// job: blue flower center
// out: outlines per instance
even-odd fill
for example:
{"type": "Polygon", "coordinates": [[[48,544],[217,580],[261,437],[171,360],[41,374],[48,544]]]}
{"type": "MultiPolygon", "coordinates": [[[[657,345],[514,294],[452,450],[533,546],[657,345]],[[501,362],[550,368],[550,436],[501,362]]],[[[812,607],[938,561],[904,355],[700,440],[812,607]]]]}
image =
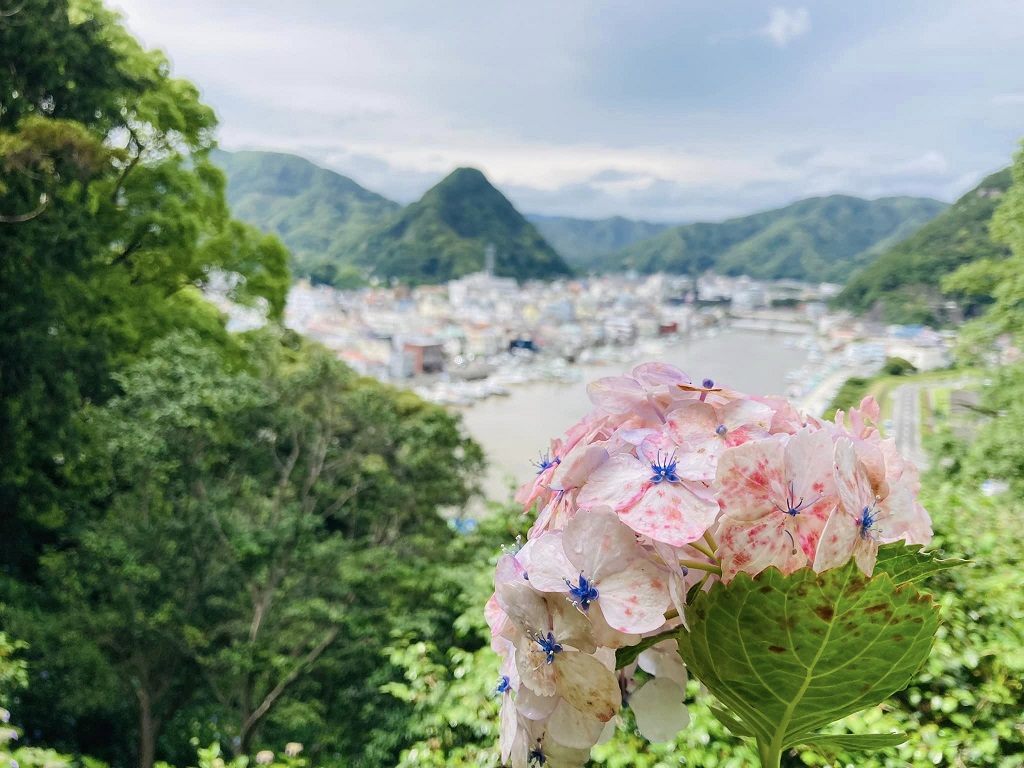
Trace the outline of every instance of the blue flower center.
{"type": "Polygon", "coordinates": [[[794,482],[790,481],[788,485],[788,489],[784,505],[775,504],[776,509],[789,515],[794,517],[804,510],[820,501],[821,496],[807,501],[802,496],[797,499],[794,487],[794,482]]]}
{"type": "Polygon", "coordinates": [[[536,474],[540,474],[557,465],[560,463],[560,458],[556,457],[551,457],[549,453],[546,452],[538,455],[538,460],[531,462],[537,469],[536,474]]]}
{"type": "Polygon", "coordinates": [[[599,598],[599,591],[594,587],[593,582],[589,580],[580,572],[578,583],[574,584],[568,579],[564,580],[569,588],[569,592],[573,599],[573,603],[584,611],[588,609],[590,604],[599,598]]]}
{"type": "Polygon", "coordinates": [[[865,506],[862,510],[857,523],[860,529],[860,535],[862,539],[867,539],[872,537],[872,530],[876,525],[878,511],[872,506],[865,506]]]}
{"type": "Polygon", "coordinates": [[[677,460],[674,454],[663,454],[659,452],[655,461],[651,463],[652,475],[650,479],[652,483],[659,483],[665,481],[672,483],[681,481],[676,472],[677,460]]]}
{"type": "Polygon", "coordinates": [[[719,436],[725,436],[729,429],[724,424],[720,424],[715,428],[715,433],[719,436]]]}
{"type": "Polygon", "coordinates": [[[554,660],[556,654],[560,653],[563,649],[561,645],[557,643],[552,632],[548,632],[546,636],[539,637],[535,640],[546,656],[546,663],[551,664],[554,660]]]}
{"type": "Polygon", "coordinates": [[[542,766],[546,764],[547,760],[540,746],[538,746],[530,751],[528,758],[528,765],[532,768],[536,766],[542,766]]]}
{"type": "Polygon", "coordinates": [[[706,389],[710,389],[714,387],[715,383],[713,379],[707,378],[702,381],[702,387],[706,389]]]}
{"type": "Polygon", "coordinates": [[[507,692],[511,689],[510,680],[508,676],[502,675],[496,687],[497,694],[503,694],[507,692]]]}

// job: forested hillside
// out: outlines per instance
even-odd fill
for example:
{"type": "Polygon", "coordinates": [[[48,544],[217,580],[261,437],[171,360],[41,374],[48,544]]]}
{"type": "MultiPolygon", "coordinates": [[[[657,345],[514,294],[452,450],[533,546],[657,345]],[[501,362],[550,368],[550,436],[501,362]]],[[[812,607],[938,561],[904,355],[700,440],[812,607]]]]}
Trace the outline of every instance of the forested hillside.
{"type": "Polygon", "coordinates": [[[603,258],[598,263],[605,270],[635,269],[642,272],[697,273],[708,270],[729,275],[745,275],[767,279],[787,278],[814,281],[844,281],[854,270],[870,261],[880,246],[907,235],[939,213],[946,206],[937,200],[904,197],[867,200],[841,195],[802,200],[785,207],[715,223],[697,223],[675,227],[603,258]]]}
{"type": "Polygon", "coordinates": [[[638,221],[618,216],[595,220],[531,214],[526,217],[532,222],[541,234],[572,267],[584,273],[593,269],[597,257],[613,253],[641,240],[652,237],[669,228],[671,224],[638,221]]]}
{"type": "MultiPolygon", "coordinates": [[[[885,250],[851,278],[838,298],[838,304],[860,313],[872,312],[891,322],[936,322],[945,317],[942,307],[946,299],[941,290],[942,280],[962,265],[989,259],[1001,259],[1009,253],[1007,246],[992,239],[989,227],[993,214],[1011,183],[1010,168],[991,175],[911,236],[885,250]]],[[[968,297],[965,292],[955,290],[947,297],[958,300],[969,315],[977,312],[988,300],[982,296],[968,297]]]]}
{"type": "Polygon", "coordinates": [[[263,230],[278,235],[293,255],[292,267],[295,274],[342,286],[359,280],[359,272],[344,262],[343,253],[357,245],[370,231],[395,214],[401,208],[398,204],[363,188],[351,179],[294,155],[252,151],[226,152],[218,150],[211,155],[213,160],[227,175],[227,198],[234,216],[263,230]]]}
{"type": "Polygon", "coordinates": [[[441,282],[483,269],[487,246],[495,248],[495,274],[521,280],[552,278],[570,274],[570,268],[537,231],[487,179],[480,171],[472,168],[459,168],[425,193],[421,199],[401,211],[396,217],[368,235],[363,241],[346,252],[344,259],[360,266],[375,276],[417,283],[441,282]]]}

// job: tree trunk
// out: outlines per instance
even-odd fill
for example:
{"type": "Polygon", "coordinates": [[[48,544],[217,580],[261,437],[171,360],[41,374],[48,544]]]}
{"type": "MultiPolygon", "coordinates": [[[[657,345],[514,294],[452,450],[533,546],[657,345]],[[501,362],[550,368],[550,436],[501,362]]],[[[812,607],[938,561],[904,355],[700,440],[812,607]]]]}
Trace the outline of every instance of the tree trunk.
{"type": "Polygon", "coordinates": [[[155,749],[158,724],[153,715],[151,698],[146,690],[140,687],[136,690],[139,703],[139,768],[153,768],[155,760],[155,749]]]}

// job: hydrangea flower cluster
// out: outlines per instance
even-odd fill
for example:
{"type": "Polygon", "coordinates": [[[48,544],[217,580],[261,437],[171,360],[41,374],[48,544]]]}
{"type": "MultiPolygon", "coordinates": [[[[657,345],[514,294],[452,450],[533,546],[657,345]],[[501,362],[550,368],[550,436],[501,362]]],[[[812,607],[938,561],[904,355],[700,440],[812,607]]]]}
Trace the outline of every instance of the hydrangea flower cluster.
{"type": "Polygon", "coordinates": [[[671,639],[647,648],[627,668],[616,670],[615,651],[685,624],[687,591],[775,567],[786,574],[808,566],[820,571],[845,565],[852,556],[863,573],[871,575],[880,543],[896,541],[924,544],[931,539],[930,517],[917,501],[918,473],[875,428],[880,408],[870,397],[848,414],[838,413],[833,423],[802,415],[784,399],[746,396],[707,379],[697,384],[675,367],[650,362],[634,369],[631,375],[597,380],[588,389],[595,409],[549,447],[534,479],[516,494],[527,510],[540,509],[524,546],[499,558],[494,593],[486,607],[494,649],[504,658],[500,675],[502,760],[515,768],[583,766],[593,745],[610,736],[623,703],[631,706],[641,733],[653,741],[671,740],[688,722],[685,698],[686,671],[671,639]]]}

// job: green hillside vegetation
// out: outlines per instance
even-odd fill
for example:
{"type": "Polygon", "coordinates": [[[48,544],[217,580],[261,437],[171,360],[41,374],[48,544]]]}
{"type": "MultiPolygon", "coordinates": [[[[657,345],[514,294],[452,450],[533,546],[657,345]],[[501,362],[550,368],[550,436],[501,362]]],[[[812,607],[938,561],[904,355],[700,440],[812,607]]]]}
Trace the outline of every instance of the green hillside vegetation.
{"type": "Polygon", "coordinates": [[[358,278],[358,273],[342,264],[339,255],[357,245],[371,229],[395,214],[401,208],[398,204],[366,189],[347,177],[316,165],[298,156],[278,153],[250,151],[231,152],[217,151],[213,158],[227,176],[227,198],[235,216],[268,232],[278,235],[293,254],[293,269],[298,275],[311,276],[318,281],[342,285],[358,278]]]}
{"type": "Polygon", "coordinates": [[[495,274],[521,280],[551,278],[571,274],[571,269],[541,235],[487,179],[480,171],[472,168],[458,168],[394,218],[373,232],[357,246],[345,253],[343,258],[378,277],[417,283],[443,282],[482,269],[485,263],[485,250],[489,244],[495,247],[495,274]]]}
{"type": "Polygon", "coordinates": [[[595,257],[608,255],[647,238],[654,237],[673,225],[667,224],[633,220],[618,216],[596,220],[532,214],[527,217],[554,248],[572,267],[584,271],[591,268],[595,257]]]}
{"type": "Polygon", "coordinates": [[[716,223],[699,223],[674,227],[604,258],[601,263],[605,270],[634,269],[643,272],[697,273],[711,269],[722,274],[737,275],[745,274],[755,278],[842,282],[858,267],[868,263],[879,245],[912,232],[942,211],[945,204],[928,198],[897,197],[868,200],[842,195],[806,199],[781,208],[716,223]]]}
{"type": "MultiPolygon", "coordinates": [[[[875,260],[851,278],[838,298],[838,304],[858,312],[872,312],[889,322],[936,322],[942,319],[941,308],[944,298],[940,289],[942,279],[963,265],[987,259],[1003,259],[1008,253],[1007,247],[994,241],[989,232],[989,222],[1003,195],[1011,184],[1010,169],[1005,169],[990,176],[915,233],[879,255],[875,260]]],[[[967,314],[976,314],[986,301],[981,295],[971,297],[955,292],[946,297],[957,299],[967,314]]]]}

